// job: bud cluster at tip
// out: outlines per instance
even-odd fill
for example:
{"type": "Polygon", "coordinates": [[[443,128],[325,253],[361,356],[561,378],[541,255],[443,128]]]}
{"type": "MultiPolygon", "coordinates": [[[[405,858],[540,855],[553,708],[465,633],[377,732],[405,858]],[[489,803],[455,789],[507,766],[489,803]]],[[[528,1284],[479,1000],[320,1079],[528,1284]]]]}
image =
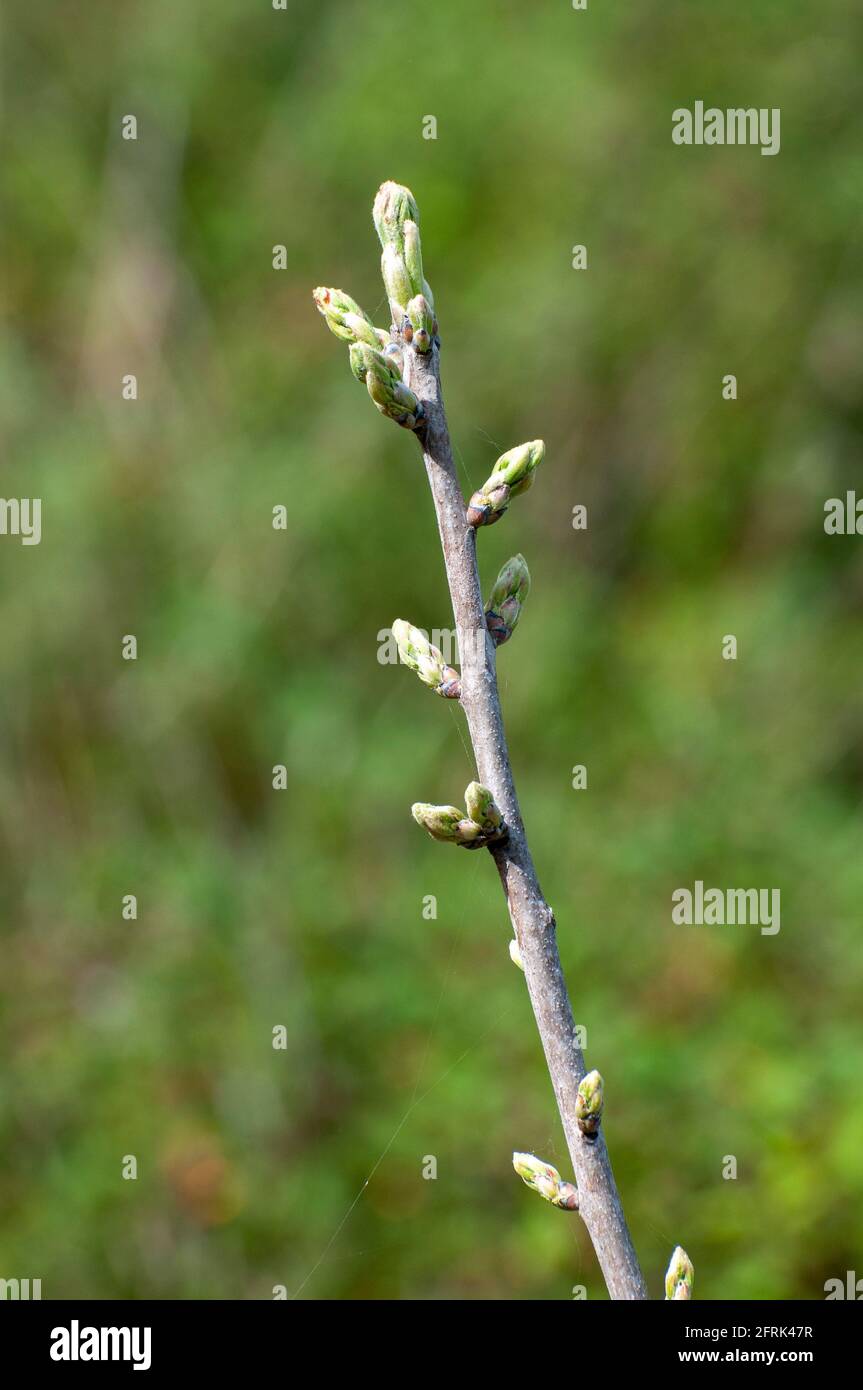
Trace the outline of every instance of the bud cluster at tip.
{"type": "Polygon", "coordinates": [[[530,590],[530,574],[524,557],[519,554],[510,559],[501,569],[486,605],[485,617],[488,630],[496,646],[502,645],[510,639],[518,622],[521,610],[530,590]]]}
{"type": "Polygon", "coordinates": [[[461,694],[460,679],[457,672],[445,662],[441,651],[427,639],[423,632],[405,620],[397,619],[392,626],[392,632],[396,642],[401,661],[417,673],[422,681],[441,697],[459,699],[461,694]]]}
{"type": "Polygon", "coordinates": [[[513,1166],[526,1185],[552,1204],[559,1208],[570,1211],[578,1210],[579,1205],[577,1188],[573,1184],[562,1179],[559,1173],[553,1166],[542,1161],[532,1154],[515,1152],[513,1156],[513,1166]]]}
{"type": "Polygon", "coordinates": [[[476,782],[471,782],[465,791],[466,812],[452,806],[441,806],[416,802],[411,809],[414,819],[436,840],[458,844],[466,848],[475,849],[502,842],[508,833],[503,817],[490,790],[476,782]]]}
{"type": "Polygon", "coordinates": [[[397,346],[393,344],[394,351],[382,351],[364,341],[357,341],[352,344],[349,351],[351,369],[355,377],[366,385],[369,395],[380,412],[400,425],[411,430],[416,429],[423,417],[423,407],[402,379],[400,354],[397,346]]]}
{"type": "Polygon", "coordinates": [[[533,484],[535,472],[545,453],[545,446],[543,440],[535,440],[517,446],[503,454],[497,461],[493,471],[482,487],[471,496],[467,511],[468,523],[474,527],[495,524],[503,515],[513,497],[528,490],[533,484]]]}
{"type": "Polygon", "coordinates": [[[373,205],[373,219],[382,247],[381,271],[390,307],[393,326],[418,351],[424,353],[430,350],[437,333],[433,295],[423,270],[418,207],[410,189],[389,180],[381,185],[373,205]]]}
{"type": "Polygon", "coordinates": [[[694,1279],[694,1267],[683,1247],[677,1246],[672,1255],[665,1277],[665,1301],[690,1300],[692,1296],[692,1290],[694,1279]]]}
{"type": "Polygon", "coordinates": [[[585,1076],[579,1084],[575,1110],[578,1127],[585,1136],[594,1137],[598,1132],[602,1116],[604,1097],[603,1078],[597,1070],[593,1070],[585,1076]]]}

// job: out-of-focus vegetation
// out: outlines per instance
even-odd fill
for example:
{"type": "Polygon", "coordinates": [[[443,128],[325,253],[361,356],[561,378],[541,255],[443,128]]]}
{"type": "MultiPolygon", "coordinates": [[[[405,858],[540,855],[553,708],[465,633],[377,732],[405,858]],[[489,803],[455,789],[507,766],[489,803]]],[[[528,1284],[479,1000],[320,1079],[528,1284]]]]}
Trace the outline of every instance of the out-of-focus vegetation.
{"type": "Polygon", "coordinates": [[[692,1254],[701,1297],[810,1299],[863,1260],[861,846],[863,540],[823,534],[823,501],[859,484],[863,348],[859,243],[861,200],[854,1],[598,4],[579,14],[563,0],[388,5],[149,0],[143,3],[11,7],[5,28],[5,495],[43,498],[41,546],[2,537],[0,1277],[42,1277],[43,1296],[269,1298],[277,1283],[304,1298],[568,1298],[575,1283],[605,1296],[584,1229],[527,1193],[509,1166],[512,1149],[532,1149],[567,1171],[564,1145],[493,865],[423,837],[408,814],[412,800],[457,801],[473,771],[456,711],[377,658],[378,632],[400,615],[430,629],[450,622],[427,485],[413,440],[375,413],[310,300],[315,284],[339,285],[384,319],[370,200],[384,177],[410,183],[421,205],[426,266],[441,320],[446,397],[467,492],[511,444],[542,435],[549,451],[533,491],[479,542],[485,579],[521,550],[534,575],[531,599],[499,666],[518,785],[579,1018],[606,1083],[606,1130],[628,1215],[654,1297],[676,1241],[692,1254]],[[670,111],[694,103],[781,108],[782,152],[674,147],[670,111]],[[782,931],[671,925],[671,891],[694,883],[781,888],[782,931]],[[123,374],[138,375],[139,400],[121,400],[123,374]],[[124,114],[138,116],[138,142],[119,138],[124,114]],[[570,788],[574,764],[588,765],[588,791],[570,788]],[[739,400],[720,398],[727,372],[738,374],[739,400]],[[138,1181],[121,1180],[123,1155],[138,1157],[138,1181]],[[575,243],[588,246],[588,270],[570,268],[575,243]],[[121,637],[132,633],[140,657],[121,661],[121,637]],[[288,790],[272,790],[273,765],[287,765],[288,790]],[[577,503],[589,507],[586,534],[570,524],[577,503]],[[737,662],[719,655],[727,633],[738,636],[737,662]],[[737,1156],[737,1181],[721,1179],[724,1155],[737,1156]],[[128,893],[138,894],[137,921],[120,916],[128,893]]]}

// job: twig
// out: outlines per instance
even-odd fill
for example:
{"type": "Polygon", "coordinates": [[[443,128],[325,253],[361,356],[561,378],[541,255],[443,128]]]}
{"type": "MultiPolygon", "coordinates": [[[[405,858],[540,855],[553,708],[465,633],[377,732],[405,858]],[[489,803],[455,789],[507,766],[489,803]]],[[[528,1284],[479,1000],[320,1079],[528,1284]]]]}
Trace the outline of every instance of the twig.
{"type": "Polygon", "coordinates": [[[465,507],[455,468],[440,385],[438,349],[424,353],[405,347],[405,380],[424,408],[425,426],[418,432],[436,513],[461,656],[461,696],[476,760],[479,781],[492,790],[510,831],[504,843],[488,848],[498,869],[522,959],[528,988],[576,1178],[580,1213],[589,1233],[612,1300],[646,1300],[647,1291],[630,1236],[601,1130],[593,1137],[581,1133],[576,1118],[578,1086],[585,1073],[584,1060],[576,1039],[574,1020],[557,948],[555,918],[541,891],[528,846],[513,779],[497,686],[495,647],[487,628],[476,557],[476,530],[467,523],[465,507]]]}
{"type": "MultiPolygon", "coordinates": [[[[465,790],[466,812],[452,805],[413,804],[413,816],[435,838],[473,849],[488,847],[500,876],[516,938],[510,953],[524,971],[576,1178],[576,1186],[562,1179],[556,1169],[531,1154],[514,1153],[512,1164],[527,1184],[558,1208],[582,1213],[612,1300],[643,1300],[648,1296],[622,1210],[601,1128],[603,1085],[598,1071],[586,1074],[557,948],[555,919],[541,891],[530,854],[514,786],[496,679],[496,648],[512,635],[531,581],[522,555],[514,556],[497,577],[488,614],[484,608],[476,557],[476,529],[500,520],[512,499],[529,488],[545,448],[540,440],[517,446],[497,460],[494,472],[466,506],[457,480],[440,386],[438,329],[432,292],[424,276],[417,205],[409,188],[388,182],[378,192],[372,216],[382,245],[381,267],[393,321],[390,330],[376,328],[353,299],[342,290],[318,288],[314,299],[332,332],[350,345],[350,367],[381,413],[416,434],[421,445],[436,512],[459,644],[461,674],[453,670],[420,630],[400,618],[392,626],[400,656],[439,696],[460,700],[465,711],[479,778],[465,790]]],[[[680,1252],[669,1276],[675,1298],[689,1297],[692,1285],[680,1252]]]]}

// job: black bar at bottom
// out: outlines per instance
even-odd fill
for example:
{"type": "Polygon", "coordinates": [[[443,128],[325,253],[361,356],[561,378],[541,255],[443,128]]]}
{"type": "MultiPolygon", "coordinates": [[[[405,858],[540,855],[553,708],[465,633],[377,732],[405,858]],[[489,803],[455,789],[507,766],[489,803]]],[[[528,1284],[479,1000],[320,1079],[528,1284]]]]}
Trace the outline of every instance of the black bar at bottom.
{"type": "Polygon", "coordinates": [[[276,1371],[306,1379],[316,1366],[329,1377],[343,1363],[347,1372],[389,1378],[459,1374],[476,1367],[489,1375],[498,1364],[509,1377],[523,1356],[544,1385],[554,1363],[575,1373],[633,1369],[662,1372],[671,1367],[759,1365],[768,1370],[802,1364],[823,1374],[854,1363],[862,1325],[858,1311],[841,1302],[690,1302],[669,1308],[666,1304],[591,1302],[519,1304],[516,1318],[511,1303],[375,1302],[8,1302],[0,1303],[0,1347],[5,1365],[58,1378],[126,1374],[160,1380],[165,1373],[269,1375],[276,1371]]]}

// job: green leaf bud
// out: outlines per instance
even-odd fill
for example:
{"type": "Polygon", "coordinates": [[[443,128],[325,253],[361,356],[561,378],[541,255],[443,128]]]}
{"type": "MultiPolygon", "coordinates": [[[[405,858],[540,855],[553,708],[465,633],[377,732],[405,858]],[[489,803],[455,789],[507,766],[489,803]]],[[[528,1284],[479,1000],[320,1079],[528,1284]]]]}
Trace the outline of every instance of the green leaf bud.
{"type": "Polygon", "coordinates": [[[509,640],[518,622],[522,606],[530,590],[530,574],[523,556],[519,554],[509,559],[499,573],[486,606],[486,622],[496,646],[509,640]]]}
{"type": "Polygon", "coordinates": [[[691,1300],[694,1278],[694,1267],[683,1247],[677,1246],[672,1255],[665,1277],[665,1301],[691,1300]]]}
{"type": "Polygon", "coordinates": [[[486,787],[474,781],[469,784],[465,792],[465,798],[468,816],[480,826],[483,832],[487,835],[500,829],[503,823],[503,817],[494,799],[492,792],[486,787]]]}
{"type": "Polygon", "coordinates": [[[544,457],[545,447],[543,440],[534,440],[515,447],[499,458],[492,473],[480,489],[475,492],[469,502],[467,514],[469,524],[475,527],[494,524],[504,512],[512,498],[527,490],[532,485],[536,469],[544,457]]]}
{"type": "Polygon", "coordinates": [[[446,663],[440,650],[431,643],[420,630],[404,620],[399,619],[393,623],[392,629],[401,660],[419,675],[420,679],[438,694],[447,698],[460,698],[460,684],[458,673],[446,663]]]}
{"type": "Polygon", "coordinates": [[[573,1211],[578,1209],[578,1193],[574,1184],[564,1181],[557,1170],[551,1165],[544,1162],[532,1154],[515,1152],[513,1156],[513,1166],[526,1185],[540,1194],[545,1200],[562,1209],[573,1211]]]}
{"type": "Polygon", "coordinates": [[[404,255],[406,268],[410,281],[413,295],[422,295],[424,283],[420,234],[418,224],[412,220],[406,220],[404,224],[404,255]]]}
{"type": "Polygon", "coordinates": [[[594,1136],[598,1131],[602,1115],[604,1099],[603,1079],[597,1070],[593,1070],[585,1076],[579,1084],[575,1110],[577,1123],[582,1133],[588,1136],[594,1136]]]}
{"type": "Polygon", "coordinates": [[[313,292],[313,298],[318,309],[331,331],[339,338],[350,343],[362,341],[376,347],[378,343],[375,330],[368,317],[351,297],[341,290],[323,287],[318,287],[313,292]]]}
{"type": "Polygon", "coordinates": [[[395,329],[401,331],[407,311],[406,307],[412,296],[412,289],[403,256],[394,246],[387,245],[382,253],[381,266],[382,275],[391,313],[391,320],[395,329]]]}
{"type": "Polygon", "coordinates": [[[415,350],[425,354],[431,349],[435,326],[435,320],[427,300],[420,294],[411,299],[407,305],[403,331],[406,341],[411,342],[415,350]]]}
{"type": "Polygon", "coordinates": [[[395,243],[401,252],[404,246],[404,227],[407,220],[419,225],[419,211],[412,193],[407,187],[389,180],[381,185],[375,198],[373,208],[373,219],[382,247],[395,243]]]}

